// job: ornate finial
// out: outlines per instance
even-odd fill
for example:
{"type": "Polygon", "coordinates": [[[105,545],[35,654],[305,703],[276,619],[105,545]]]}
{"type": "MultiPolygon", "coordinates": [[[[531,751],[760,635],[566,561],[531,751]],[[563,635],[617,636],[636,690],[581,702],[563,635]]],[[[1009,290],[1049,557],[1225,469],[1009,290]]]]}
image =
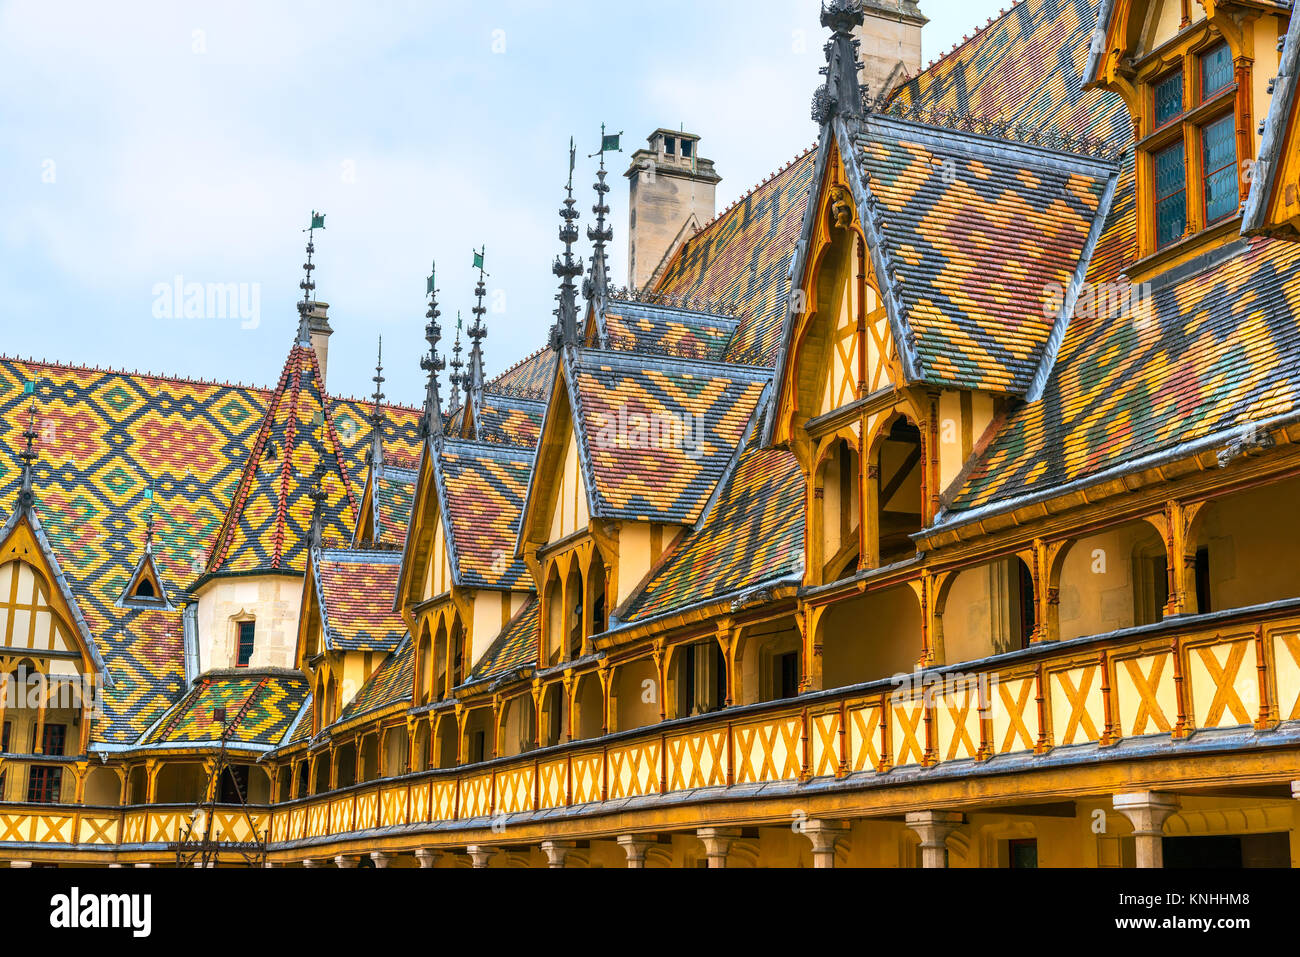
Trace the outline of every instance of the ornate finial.
{"type": "Polygon", "coordinates": [[[859,43],[854,34],[865,22],[861,0],[831,0],[822,6],[820,23],[832,31],[832,36],[824,47],[827,63],[819,72],[828,79],[815,91],[811,118],[821,126],[837,115],[857,117],[862,109],[862,96],[858,79],[862,64],[858,61],[859,43]]]}
{"type": "Polygon", "coordinates": [[[420,435],[424,438],[440,438],[442,434],[442,417],[438,381],[438,376],[444,367],[444,360],[438,355],[437,346],[441,336],[441,329],[438,320],[440,312],[437,307],[435,278],[437,269],[435,263],[427,280],[427,293],[429,300],[425,337],[429,347],[429,354],[421,358],[420,366],[428,375],[424,408],[420,424],[420,435]]]}
{"type": "Polygon", "coordinates": [[[368,418],[372,428],[371,441],[371,446],[367,453],[367,460],[372,466],[381,467],[383,463],[383,446],[382,442],[385,419],[381,404],[385,396],[382,390],[382,384],[385,380],[382,374],[382,335],[378,342],[378,353],[376,369],[376,375],[371,379],[375,384],[375,391],[372,395],[373,403],[372,410],[368,418]]]}
{"type": "Polygon", "coordinates": [[[322,486],[324,471],[323,465],[319,465],[315,471],[313,484],[309,489],[307,494],[312,503],[312,512],[308,535],[308,548],[313,549],[319,547],[323,539],[323,509],[327,495],[322,486]]]}
{"type": "Polygon", "coordinates": [[[38,457],[34,442],[38,434],[35,429],[36,403],[33,388],[33,397],[29,410],[29,421],[27,427],[22,434],[25,441],[25,447],[19,454],[22,464],[22,478],[18,500],[19,510],[24,510],[31,507],[34,503],[33,480],[34,464],[38,457]]]}
{"type": "Polygon", "coordinates": [[[486,290],[485,285],[485,245],[473,254],[473,267],[479,271],[475,289],[476,303],[472,310],[474,319],[468,334],[472,341],[467,378],[465,384],[467,405],[471,405],[474,413],[474,425],[477,439],[480,417],[479,413],[482,403],[482,394],[485,381],[482,348],[482,339],[486,336],[487,332],[483,318],[487,310],[483,303],[486,290]]]}
{"type": "Polygon", "coordinates": [[[596,216],[596,225],[587,227],[587,238],[594,243],[590,274],[583,282],[583,294],[586,299],[603,301],[608,290],[608,266],[605,254],[605,243],[613,239],[613,226],[606,226],[605,218],[611,211],[605,199],[611,188],[605,181],[607,173],[604,162],[605,151],[621,151],[620,140],[622,131],[616,134],[606,134],[606,126],[602,122],[601,145],[596,154],[591,154],[588,158],[598,155],[600,159],[596,183],[592,184],[596,194],[596,202],[591,209],[596,216]]]}
{"type": "Polygon", "coordinates": [[[451,397],[451,406],[453,410],[461,405],[461,388],[465,378],[461,370],[464,365],[461,359],[461,333],[463,324],[460,312],[458,309],[457,318],[456,333],[453,350],[453,358],[450,364],[452,371],[449,378],[452,390],[451,397]]]}
{"type": "Polygon", "coordinates": [[[576,224],[579,214],[575,208],[576,202],[573,197],[573,175],[576,156],[574,144],[571,137],[569,152],[569,175],[563,207],[559,212],[562,222],[558,235],[565,247],[563,258],[557,257],[553,265],[553,273],[562,280],[558,299],[557,326],[553,336],[552,346],[556,348],[567,345],[576,345],[578,341],[576,291],[573,280],[582,272],[582,265],[574,259],[572,247],[578,238],[578,228],[576,224]]]}
{"type": "Polygon", "coordinates": [[[154,509],[154,487],[153,480],[151,477],[149,483],[145,491],[145,497],[148,504],[148,510],[146,518],[145,545],[145,554],[151,554],[154,529],[155,510],[154,509]]]}
{"type": "Polygon", "coordinates": [[[297,341],[298,345],[305,347],[310,346],[310,317],[315,286],[312,276],[315,267],[311,260],[314,250],[314,230],[318,228],[325,229],[325,215],[312,210],[310,226],[305,229],[309,236],[306,248],[306,261],[303,265],[305,275],[299,286],[303,291],[303,299],[298,305],[300,320],[297,341]]]}

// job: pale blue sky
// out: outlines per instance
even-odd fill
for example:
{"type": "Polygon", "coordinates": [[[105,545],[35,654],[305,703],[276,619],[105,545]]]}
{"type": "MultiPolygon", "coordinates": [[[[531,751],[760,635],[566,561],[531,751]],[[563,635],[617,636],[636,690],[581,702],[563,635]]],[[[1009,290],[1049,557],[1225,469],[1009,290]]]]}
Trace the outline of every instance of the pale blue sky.
{"type": "MultiPolygon", "coordinates": [[[[445,333],[472,304],[471,248],[486,243],[490,289],[499,294],[484,348],[490,375],[541,345],[551,320],[555,280],[551,273],[570,133],[578,137],[577,191],[586,232],[600,123],[624,132],[625,155],[611,158],[614,279],[625,277],[626,158],[656,126],[682,126],[702,136],[701,151],[720,172],[719,210],[810,144],[817,133],[807,113],[822,57],[817,0],[659,0],[652,4],[522,0],[510,2],[64,2],[0,2],[0,353],[272,385],[295,331],[305,225],[313,207],[329,217],[317,243],[317,297],[332,304],[331,391],[361,395],[370,392],[376,337],[383,334],[390,401],[420,401],[424,277],[437,257],[445,333]],[[185,282],[258,284],[261,323],[244,329],[239,319],[155,317],[155,285],[185,282]]],[[[1007,0],[922,0],[924,60],[938,57],[1007,0]]]]}

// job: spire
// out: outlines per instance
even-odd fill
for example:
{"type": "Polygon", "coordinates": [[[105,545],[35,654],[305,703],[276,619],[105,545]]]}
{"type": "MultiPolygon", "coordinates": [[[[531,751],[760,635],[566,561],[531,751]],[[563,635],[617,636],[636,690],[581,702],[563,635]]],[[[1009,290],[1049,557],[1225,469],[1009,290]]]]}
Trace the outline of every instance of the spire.
{"type": "Polygon", "coordinates": [[[483,319],[486,311],[483,301],[486,290],[484,265],[485,246],[473,254],[473,265],[480,271],[475,289],[476,304],[473,308],[474,320],[468,334],[472,341],[468,375],[466,384],[467,404],[473,408],[475,437],[478,438],[482,394],[485,382],[482,349],[481,343],[487,332],[483,319]]]}
{"type": "Polygon", "coordinates": [[[311,517],[308,533],[308,545],[309,549],[319,548],[322,544],[323,536],[323,510],[327,495],[322,486],[323,469],[318,467],[314,475],[313,484],[306,494],[312,503],[311,517]]]}
{"type": "Polygon", "coordinates": [[[811,118],[821,126],[837,116],[858,117],[862,111],[862,93],[858,78],[862,67],[858,60],[859,43],[854,34],[864,23],[862,0],[832,0],[822,6],[820,21],[822,26],[832,30],[832,36],[824,46],[828,64],[819,70],[826,80],[814,93],[811,118]]]}
{"type": "Polygon", "coordinates": [[[375,468],[383,467],[383,433],[386,420],[381,404],[385,396],[382,390],[382,384],[385,380],[382,374],[382,336],[379,336],[376,375],[371,379],[375,384],[375,391],[372,395],[373,403],[372,410],[368,418],[371,425],[371,445],[367,455],[369,463],[375,468]]]}
{"type": "Polygon", "coordinates": [[[461,405],[461,397],[460,390],[465,378],[461,371],[464,365],[461,359],[461,332],[463,324],[460,312],[458,309],[457,318],[456,333],[453,350],[453,358],[450,364],[452,369],[450,376],[451,392],[451,408],[455,409],[461,405]]]}
{"type": "Polygon", "coordinates": [[[29,410],[29,421],[27,427],[22,434],[25,441],[25,447],[19,454],[22,464],[22,474],[21,485],[18,500],[18,509],[22,511],[30,508],[34,503],[33,480],[34,464],[38,457],[34,442],[38,434],[35,429],[36,403],[34,394],[29,410]]]}
{"type": "Polygon", "coordinates": [[[303,265],[305,278],[300,282],[300,287],[303,291],[303,299],[298,305],[300,319],[297,338],[297,345],[309,348],[311,343],[310,328],[310,318],[314,297],[315,284],[312,278],[312,273],[316,267],[312,262],[312,256],[314,252],[314,228],[325,228],[325,215],[312,210],[310,226],[303,231],[308,232],[308,242],[306,246],[306,261],[303,265]]]}
{"type": "Polygon", "coordinates": [[[622,131],[617,134],[606,134],[606,125],[602,123],[601,144],[598,154],[600,159],[597,180],[593,185],[596,195],[596,202],[591,209],[596,216],[596,225],[587,227],[587,238],[594,243],[590,272],[583,284],[583,295],[587,300],[603,302],[608,288],[608,265],[605,253],[605,244],[613,239],[613,226],[606,226],[605,218],[611,211],[605,199],[611,188],[605,181],[607,173],[604,162],[604,155],[607,150],[621,152],[620,140],[622,131]]]}
{"type": "Polygon", "coordinates": [[[154,505],[154,485],[151,477],[149,484],[145,492],[145,497],[148,504],[148,510],[146,518],[145,545],[145,555],[152,555],[152,546],[154,531],[154,520],[155,516],[154,505]]]}
{"type": "Polygon", "coordinates": [[[569,152],[569,176],[566,188],[567,196],[559,213],[562,222],[558,235],[565,247],[563,258],[557,256],[553,265],[553,273],[562,280],[558,298],[557,323],[553,336],[552,346],[556,348],[577,345],[578,340],[576,290],[573,280],[582,273],[581,263],[574,260],[572,245],[578,238],[576,201],[573,196],[573,175],[575,163],[575,148],[571,137],[569,152]]]}
{"type": "Polygon", "coordinates": [[[427,281],[427,292],[429,304],[426,316],[429,320],[425,329],[425,338],[429,348],[429,354],[421,358],[420,366],[428,375],[424,408],[420,426],[420,437],[439,439],[442,434],[442,416],[438,384],[438,376],[444,367],[444,360],[438,355],[437,346],[441,336],[441,330],[438,320],[440,312],[437,306],[436,273],[436,263],[434,263],[427,281]]]}

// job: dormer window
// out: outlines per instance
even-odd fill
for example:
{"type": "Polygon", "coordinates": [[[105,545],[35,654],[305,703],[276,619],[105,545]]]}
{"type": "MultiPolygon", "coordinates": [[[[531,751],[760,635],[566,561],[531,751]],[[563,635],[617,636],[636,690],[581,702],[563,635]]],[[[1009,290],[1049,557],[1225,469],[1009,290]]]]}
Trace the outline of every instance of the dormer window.
{"type": "Polygon", "coordinates": [[[133,592],[133,597],[143,599],[152,599],[157,597],[156,592],[152,583],[148,578],[142,578],[133,592]]]}
{"type": "Polygon", "coordinates": [[[236,666],[243,668],[250,665],[253,654],[255,642],[255,621],[248,620],[238,622],[236,666]]]}

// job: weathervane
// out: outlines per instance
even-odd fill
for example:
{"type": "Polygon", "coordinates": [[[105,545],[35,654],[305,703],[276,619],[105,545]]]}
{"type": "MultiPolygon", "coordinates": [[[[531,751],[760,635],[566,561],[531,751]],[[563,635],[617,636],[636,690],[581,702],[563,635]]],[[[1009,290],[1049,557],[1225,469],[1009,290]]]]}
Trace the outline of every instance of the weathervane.
{"type": "Polygon", "coordinates": [[[420,366],[428,375],[425,404],[420,426],[421,437],[439,439],[442,433],[442,417],[438,384],[438,375],[444,367],[444,360],[438,355],[437,346],[441,336],[441,329],[438,320],[440,312],[437,306],[436,262],[431,265],[431,272],[427,280],[426,288],[429,304],[426,314],[428,321],[425,330],[425,336],[429,349],[428,355],[421,358],[420,366]]]}
{"type": "Polygon", "coordinates": [[[306,246],[306,261],[303,265],[305,275],[299,286],[303,291],[303,299],[298,305],[300,320],[298,335],[298,343],[301,347],[310,345],[310,333],[309,322],[315,284],[312,278],[312,273],[316,267],[312,262],[312,256],[314,252],[314,230],[318,228],[325,229],[325,214],[312,210],[310,224],[304,231],[308,233],[308,242],[306,246]]]}

